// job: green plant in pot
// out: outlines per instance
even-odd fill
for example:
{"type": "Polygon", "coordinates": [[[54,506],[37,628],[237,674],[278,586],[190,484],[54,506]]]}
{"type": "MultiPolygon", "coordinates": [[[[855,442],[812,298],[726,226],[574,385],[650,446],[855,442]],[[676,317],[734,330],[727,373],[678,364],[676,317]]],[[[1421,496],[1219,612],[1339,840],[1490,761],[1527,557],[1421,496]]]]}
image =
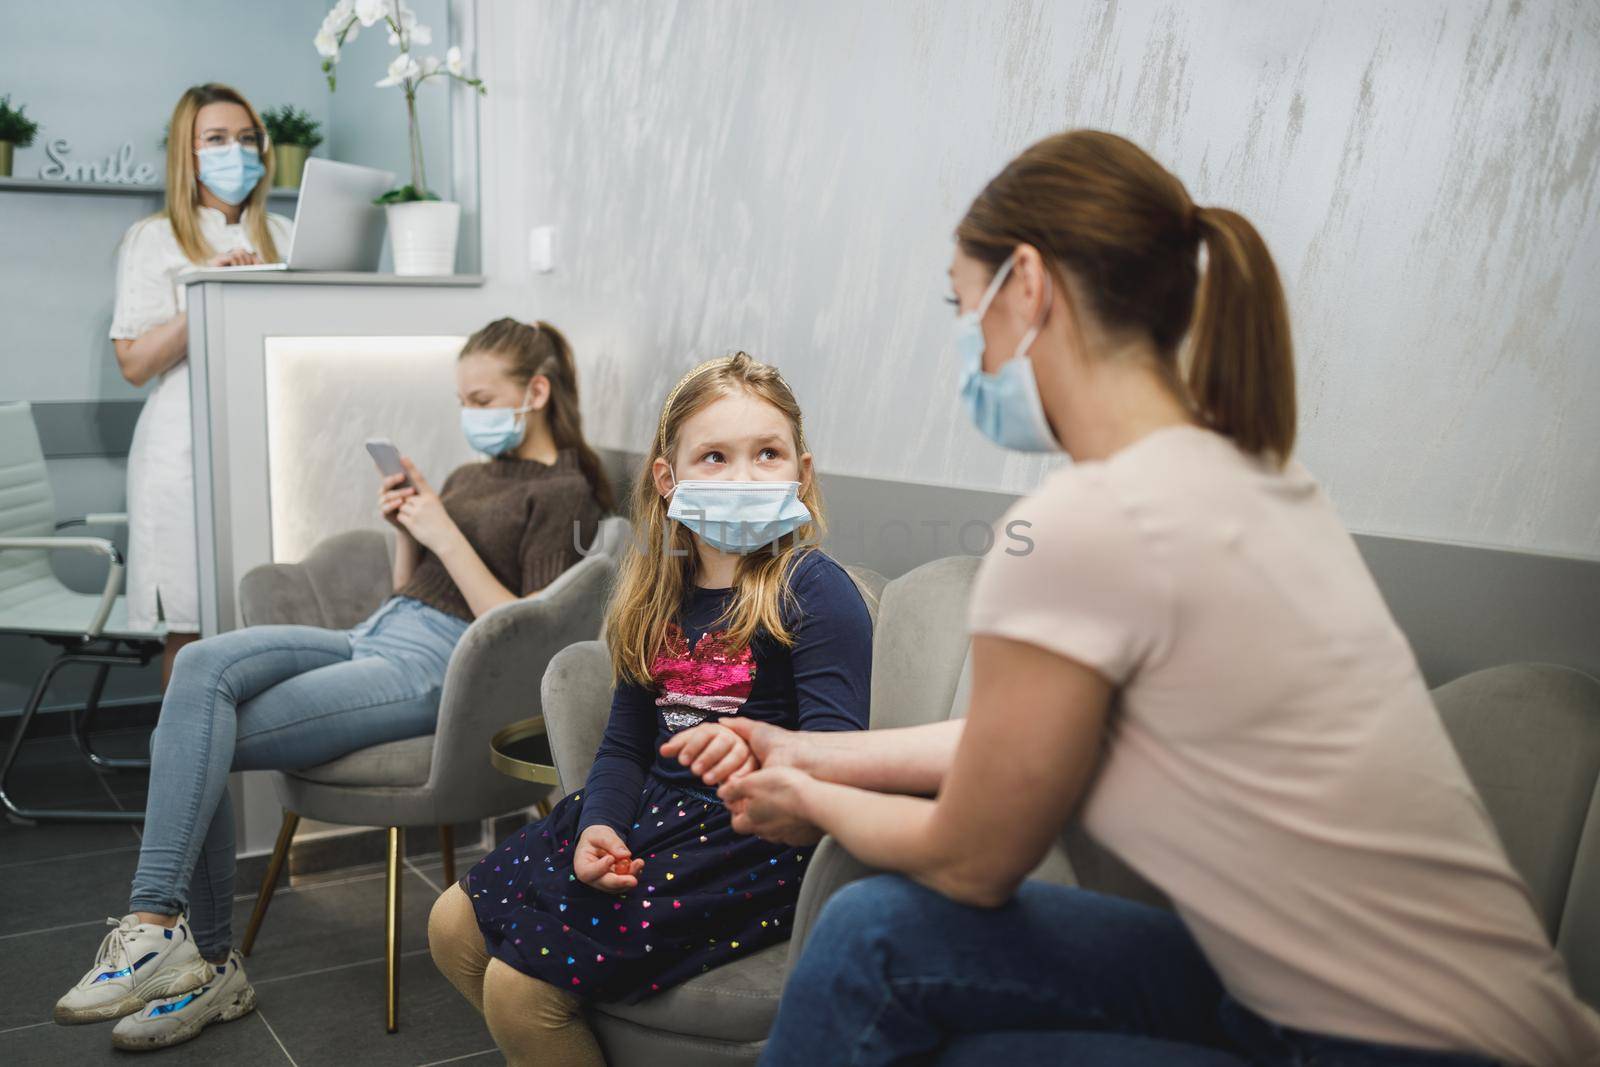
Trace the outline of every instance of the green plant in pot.
{"type": "Polygon", "coordinates": [[[465,73],[460,47],[449,48],[443,61],[432,55],[419,58],[411,53],[412,46],[431,44],[431,30],[418,22],[415,14],[403,0],[339,0],[326,16],[314,41],[331,91],[336,88],[335,69],[344,46],[364,27],[383,26],[388,32],[389,44],[399,50],[377,87],[398,87],[403,91],[408,117],[410,168],[410,181],[375,201],[386,206],[396,274],[430,275],[454,273],[460,214],[459,204],[443,201],[427,186],[416,104],[418,90],[430,82],[440,86],[452,79],[485,94],[484,82],[465,73]]]}
{"type": "Polygon", "coordinates": [[[25,105],[12,108],[8,94],[0,99],[0,177],[11,177],[14,149],[20,147],[27,147],[32,144],[41,125],[25,116],[25,105]]]}
{"type": "Polygon", "coordinates": [[[305,162],[311,151],[324,142],[320,124],[307,111],[284,105],[262,113],[262,122],[271,143],[276,165],[273,183],[275,187],[296,188],[300,186],[305,162]]]}

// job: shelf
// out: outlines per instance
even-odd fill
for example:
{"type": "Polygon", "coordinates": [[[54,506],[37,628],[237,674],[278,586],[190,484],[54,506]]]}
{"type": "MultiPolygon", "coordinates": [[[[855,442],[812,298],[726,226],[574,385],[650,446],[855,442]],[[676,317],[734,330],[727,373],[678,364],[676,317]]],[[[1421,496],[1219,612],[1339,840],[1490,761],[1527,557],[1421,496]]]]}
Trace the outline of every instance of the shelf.
{"type": "MultiPolygon", "coordinates": [[[[160,184],[140,185],[53,180],[7,177],[0,179],[0,191],[137,196],[163,196],[166,188],[160,184]]],[[[269,193],[269,199],[279,200],[298,198],[299,188],[273,188],[269,193]]]]}
{"type": "Polygon", "coordinates": [[[189,285],[211,283],[269,285],[310,285],[424,287],[475,287],[484,285],[484,276],[480,274],[461,274],[420,276],[373,272],[338,272],[271,270],[232,270],[225,268],[186,270],[177,276],[178,283],[189,285]]]}

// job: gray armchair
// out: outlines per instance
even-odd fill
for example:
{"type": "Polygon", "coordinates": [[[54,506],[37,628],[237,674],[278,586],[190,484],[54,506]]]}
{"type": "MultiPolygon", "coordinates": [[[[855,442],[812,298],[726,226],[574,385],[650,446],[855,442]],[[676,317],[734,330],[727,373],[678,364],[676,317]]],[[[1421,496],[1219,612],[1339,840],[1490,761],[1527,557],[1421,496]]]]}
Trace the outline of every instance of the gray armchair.
{"type": "MultiPolygon", "coordinates": [[[[451,825],[490,817],[533,804],[547,789],[488,770],[492,734],[513,721],[540,714],[539,683],[552,656],[569,643],[591,639],[600,631],[603,609],[628,526],[625,519],[604,519],[597,544],[589,555],[535,595],[499,607],[474,620],[455,649],[445,676],[436,733],[362,749],[317,767],[272,774],[285,818],[241,949],[249,955],[268,908],[298,821],[303,817],[345,825],[388,828],[387,933],[387,1030],[398,1027],[399,892],[402,834],[406,827],[439,826],[447,882],[455,879],[451,825]]],[[[241,580],[241,604],[245,624],[296,623],[333,627],[351,627],[376,608],[390,589],[389,557],[382,534],[362,531],[342,534],[320,543],[303,563],[256,567],[241,580]]]]}

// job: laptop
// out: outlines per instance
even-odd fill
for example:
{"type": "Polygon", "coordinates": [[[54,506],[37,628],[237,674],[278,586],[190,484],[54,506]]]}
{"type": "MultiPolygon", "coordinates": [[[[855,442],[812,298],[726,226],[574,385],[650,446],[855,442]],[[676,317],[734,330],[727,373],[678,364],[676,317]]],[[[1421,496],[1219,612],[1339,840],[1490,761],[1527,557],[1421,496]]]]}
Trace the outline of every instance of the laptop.
{"type": "Polygon", "coordinates": [[[283,262],[215,268],[230,271],[271,271],[376,272],[380,261],[387,222],[383,207],[372,202],[395,185],[393,172],[313,157],[306,161],[287,255],[283,262]]]}

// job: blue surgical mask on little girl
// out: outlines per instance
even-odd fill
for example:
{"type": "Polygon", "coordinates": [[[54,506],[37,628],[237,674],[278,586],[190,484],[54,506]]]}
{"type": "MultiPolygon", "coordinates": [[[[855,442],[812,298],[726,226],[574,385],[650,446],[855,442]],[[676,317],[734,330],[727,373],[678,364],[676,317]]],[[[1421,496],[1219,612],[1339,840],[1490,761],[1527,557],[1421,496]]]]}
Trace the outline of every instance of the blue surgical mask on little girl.
{"type": "Polygon", "coordinates": [[[499,456],[518,447],[524,438],[526,427],[525,413],[533,409],[531,404],[513,408],[462,408],[460,414],[462,432],[472,449],[491,456],[499,456]]]}
{"type": "Polygon", "coordinates": [[[1014,265],[1014,254],[999,268],[976,308],[956,319],[956,346],[962,361],[961,396],[972,422],[987,437],[1001,447],[1026,452],[1063,452],[1047,421],[1028,350],[1040,331],[1039,324],[1028,328],[1011,359],[992,375],[982,370],[985,341],[981,325],[983,317],[1014,265]]]}
{"type": "Polygon", "coordinates": [[[234,142],[228,144],[198,149],[198,179],[218,198],[231,206],[244,202],[266,172],[257,149],[246,149],[234,142]]]}
{"type": "Polygon", "coordinates": [[[704,542],[721,551],[734,554],[748,554],[796,530],[812,518],[810,511],[798,497],[801,483],[794,481],[687,480],[676,483],[669,502],[668,517],[681,523],[704,542]]]}

